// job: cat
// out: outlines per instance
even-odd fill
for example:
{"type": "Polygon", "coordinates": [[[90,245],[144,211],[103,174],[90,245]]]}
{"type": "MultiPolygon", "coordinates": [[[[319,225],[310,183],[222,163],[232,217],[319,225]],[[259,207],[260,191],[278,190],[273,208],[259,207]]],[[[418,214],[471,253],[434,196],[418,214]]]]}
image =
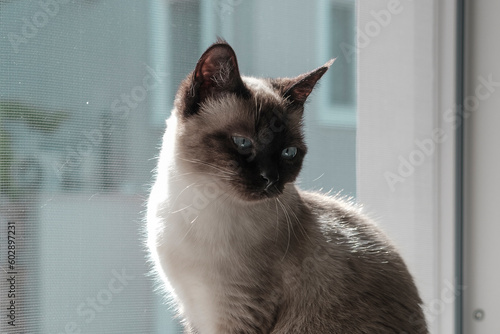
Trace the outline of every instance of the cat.
{"type": "Polygon", "coordinates": [[[183,321],[185,332],[202,334],[245,333],[299,334],[310,333],[408,333],[428,333],[419,295],[411,275],[395,248],[374,223],[353,204],[338,197],[300,190],[294,184],[307,151],[303,133],[304,104],[317,82],[332,64],[333,60],[314,70],[294,78],[262,79],[240,75],[235,52],[227,42],[219,40],[203,53],[194,69],[180,85],[163,139],[154,183],[147,205],[147,244],[154,270],[170,295],[183,321]]]}

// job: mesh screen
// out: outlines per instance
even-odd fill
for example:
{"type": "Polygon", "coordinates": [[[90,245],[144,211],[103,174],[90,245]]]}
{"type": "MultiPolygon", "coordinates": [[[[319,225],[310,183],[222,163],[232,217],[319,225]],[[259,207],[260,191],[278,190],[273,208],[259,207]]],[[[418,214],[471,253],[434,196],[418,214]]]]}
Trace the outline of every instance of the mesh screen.
{"type": "MultiPolygon", "coordinates": [[[[335,1],[277,1],[217,0],[211,1],[55,0],[29,1],[0,1],[0,333],[181,333],[179,325],[154,291],[154,283],[149,276],[143,244],[143,215],[159,143],[178,83],[194,66],[201,52],[221,35],[235,47],[243,74],[273,76],[294,76],[317,67],[336,55],[321,52],[323,43],[340,40],[338,33],[318,24],[317,16],[324,12],[334,18],[335,1]]],[[[319,98],[309,105],[307,136],[311,151],[302,174],[302,187],[332,189],[355,195],[355,125],[326,126],[321,122],[323,114],[331,112],[332,98],[319,98]]],[[[354,66],[338,71],[351,83],[354,79],[354,66]]],[[[349,24],[342,29],[347,37],[354,36],[354,20],[343,20],[349,24]]],[[[341,1],[343,10],[355,12],[351,2],[341,1]]],[[[319,94],[326,94],[334,88],[326,83],[319,94]]]]}

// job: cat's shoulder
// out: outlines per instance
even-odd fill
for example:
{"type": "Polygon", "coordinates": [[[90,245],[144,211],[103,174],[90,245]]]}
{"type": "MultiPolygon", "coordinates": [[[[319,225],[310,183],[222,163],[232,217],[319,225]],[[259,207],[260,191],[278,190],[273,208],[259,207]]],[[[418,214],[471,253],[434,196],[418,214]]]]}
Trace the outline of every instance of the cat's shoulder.
{"type": "Polygon", "coordinates": [[[337,194],[333,194],[329,193],[325,194],[317,191],[313,191],[297,190],[303,204],[314,212],[321,213],[328,213],[344,216],[356,216],[366,218],[363,212],[363,207],[356,202],[354,197],[337,194]]]}
{"type": "Polygon", "coordinates": [[[311,220],[319,227],[322,232],[329,234],[334,233],[343,235],[347,233],[351,237],[355,236],[379,241],[384,244],[391,244],[383,230],[375,220],[363,211],[363,206],[357,203],[353,197],[345,196],[338,194],[324,194],[319,192],[305,191],[299,190],[298,193],[305,210],[309,212],[309,214],[313,216],[311,220]]]}

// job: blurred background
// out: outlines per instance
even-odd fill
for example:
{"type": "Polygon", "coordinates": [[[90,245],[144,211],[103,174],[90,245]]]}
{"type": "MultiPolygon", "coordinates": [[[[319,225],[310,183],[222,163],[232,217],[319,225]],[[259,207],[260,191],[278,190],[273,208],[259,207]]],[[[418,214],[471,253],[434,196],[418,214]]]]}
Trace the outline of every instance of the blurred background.
{"type": "MultiPolygon", "coordinates": [[[[36,1],[0,1],[0,244],[7,240],[8,221],[16,226],[16,330],[6,324],[3,311],[0,330],[11,333],[180,333],[179,325],[154,289],[154,283],[148,275],[143,244],[143,224],[144,210],[161,138],[178,84],[193,69],[201,53],[220,36],[226,39],[237,52],[241,74],[270,77],[295,76],[313,69],[336,57],[336,61],[310,99],[305,113],[309,151],[299,183],[302,188],[315,189],[356,197],[356,60],[355,44],[356,9],[354,0],[280,1],[217,0],[139,1],[128,0],[36,1]]],[[[10,300],[3,295],[8,287],[7,252],[1,247],[0,310],[6,310],[10,300]]]]}

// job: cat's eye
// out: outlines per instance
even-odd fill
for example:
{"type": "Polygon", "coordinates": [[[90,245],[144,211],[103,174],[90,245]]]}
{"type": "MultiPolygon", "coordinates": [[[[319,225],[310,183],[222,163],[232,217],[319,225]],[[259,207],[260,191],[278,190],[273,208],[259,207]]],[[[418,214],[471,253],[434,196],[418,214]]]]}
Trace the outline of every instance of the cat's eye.
{"type": "Polygon", "coordinates": [[[232,139],[234,143],[240,151],[241,150],[247,150],[249,149],[253,146],[252,142],[249,138],[237,136],[233,136],[232,139]]]}
{"type": "Polygon", "coordinates": [[[290,147],[286,148],[282,151],[281,156],[285,159],[291,159],[295,157],[297,153],[297,148],[295,147],[290,147]]]}

